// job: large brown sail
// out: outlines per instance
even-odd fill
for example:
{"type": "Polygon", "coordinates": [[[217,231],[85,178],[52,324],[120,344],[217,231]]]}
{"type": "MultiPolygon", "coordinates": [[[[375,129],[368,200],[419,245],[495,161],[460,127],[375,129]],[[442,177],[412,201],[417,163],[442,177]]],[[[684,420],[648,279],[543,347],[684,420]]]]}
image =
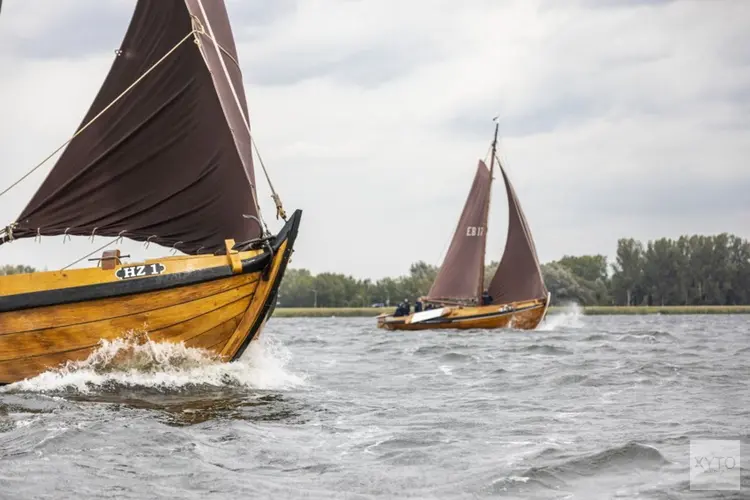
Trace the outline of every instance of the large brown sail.
{"type": "Polygon", "coordinates": [[[499,165],[505,183],[508,202],[509,222],[505,249],[501,261],[489,287],[489,292],[493,299],[493,303],[506,303],[547,297],[548,292],[543,279],[534,243],[528,225],[513,187],[504,169],[499,165]]]}
{"type": "Polygon", "coordinates": [[[221,250],[224,239],[249,240],[262,232],[256,222],[242,215],[259,215],[255,194],[248,112],[230,24],[223,0],[139,0],[119,52],[83,123],[88,123],[150,69],[157,65],[78,136],[73,139],[12,228],[13,238],[64,234],[118,236],[170,246],[189,254],[221,250]],[[194,28],[202,32],[189,35],[194,28]]]}
{"type": "Polygon", "coordinates": [[[448,251],[441,267],[428,295],[428,300],[453,299],[465,300],[478,298],[481,283],[486,235],[486,225],[488,212],[490,189],[490,172],[486,165],[483,161],[479,161],[476,174],[448,251]]]}

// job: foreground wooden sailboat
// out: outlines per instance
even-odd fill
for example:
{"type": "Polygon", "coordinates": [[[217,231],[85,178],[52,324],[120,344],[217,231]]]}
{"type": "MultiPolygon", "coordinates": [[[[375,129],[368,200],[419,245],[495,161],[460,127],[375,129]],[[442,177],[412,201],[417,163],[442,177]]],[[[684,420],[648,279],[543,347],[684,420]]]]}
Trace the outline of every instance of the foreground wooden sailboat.
{"type": "Polygon", "coordinates": [[[510,327],[521,329],[535,329],[543,319],[550,303],[550,294],[545,286],[532,237],[518,199],[506,173],[496,156],[498,127],[496,123],[489,168],[480,160],[471,189],[446,256],[435,280],[424,302],[435,308],[403,316],[383,314],[377,317],[377,327],[398,330],[417,330],[443,328],[466,329],[480,328],[487,329],[510,327]],[[490,305],[482,305],[486,241],[493,167],[496,160],[504,181],[508,200],[509,222],[505,248],[500,264],[490,283],[488,292],[492,299],[490,305]]]}
{"type": "Polygon", "coordinates": [[[101,236],[132,239],[182,251],[185,255],[125,263],[118,250],[105,251],[96,267],[6,276],[0,276],[0,384],[22,380],[70,361],[86,359],[103,339],[114,340],[136,331],[157,342],[184,342],[187,346],[205,348],[226,361],[237,359],[257,336],[275,306],[277,291],[294,246],[302,212],[296,211],[289,219],[271,185],[278,216],[287,222],[277,235],[271,235],[262,222],[255,187],[249,120],[237,53],[223,0],[138,0],[128,31],[108,75],[82,125],[19,218],[0,232],[0,245],[22,238],[56,235],[101,236]]]}

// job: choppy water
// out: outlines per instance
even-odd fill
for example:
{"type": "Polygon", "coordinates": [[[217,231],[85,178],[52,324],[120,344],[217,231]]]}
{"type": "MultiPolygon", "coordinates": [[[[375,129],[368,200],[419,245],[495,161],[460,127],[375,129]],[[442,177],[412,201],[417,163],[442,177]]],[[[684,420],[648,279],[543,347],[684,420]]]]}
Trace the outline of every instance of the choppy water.
{"type": "Polygon", "coordinates": [[[750,319],[746,316],[699,316],[583,317],[573,312],[551,318],[541,332],[387,332],[374,328],[374,319],[274,319],[267,325],[264,342],[250,349],[242,361],[229,365],[213,363],[196,351],[164,346],[139,347],[126,364],[112,356],[124,348],[118,343],[104,346],[95,357],[79,366],[0,389],[0,498],[487,498],[750,498],[750,482],[745,474],[741,491],[689,491],[689,446],[691,439],[740,439],[750,461],[750,319]]]}

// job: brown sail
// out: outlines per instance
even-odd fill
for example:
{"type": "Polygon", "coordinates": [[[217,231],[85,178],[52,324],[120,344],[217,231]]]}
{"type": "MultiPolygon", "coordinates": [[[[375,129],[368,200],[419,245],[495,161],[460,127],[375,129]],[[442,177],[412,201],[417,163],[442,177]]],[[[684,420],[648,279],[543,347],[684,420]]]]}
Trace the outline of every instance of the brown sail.
{"type": "Polygon", "coordinates": [[[498,162],[505,183],[508,202],[509,220],[506,244],[502,259],[489,287],[489,292],[493,299],[493,303],[505,303],[542,298],[546,298],[548,293],[542,275],[534,243],[528,225],[513,187],[504,169],[498,162]]]}
{"type": "Polygon", "coordinates": [[[480,293],[486,236],[486,228],[490,191],[490,172],[485,163],[480,160],[470,191],[446,256],[428,295],[428,300],[453,299],[465,300],[478,298],[480,293]]]}
{"type": "Polygon", "coordinates": [[[224,239],[248,240],[262,232],[255,221],[243,218],[243,214],[257,216],[248,114],[236,50],[224,2],[220,0],[139,0],[117,57],[82,124],[86,124],[105,109],[104,113],[72,140],[11,230],[14,238],[65,234],[119,236],[171,246],[189,254],[221,250],[224,239]]]}

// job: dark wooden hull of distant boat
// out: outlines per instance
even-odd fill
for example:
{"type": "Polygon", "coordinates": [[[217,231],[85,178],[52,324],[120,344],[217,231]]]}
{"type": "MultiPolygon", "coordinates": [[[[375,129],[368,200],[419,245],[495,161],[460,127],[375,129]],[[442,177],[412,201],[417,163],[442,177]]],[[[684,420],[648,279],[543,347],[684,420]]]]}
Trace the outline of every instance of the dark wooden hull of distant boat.
{"type": "Polygon", "coordinates": [[[0,385],[31,377],[69,362],[85,360],[103,341],[135,336],[140,341],[183,343],[188,347],[203,348],[226,362],[239,358],[251,341],[257,338],[263,325],[275,306],[277,292],[293,249],[302,212],[296,211],[277,236],[270,251],[266,249],[234,254],[234,266],[228,256],[196,256],[156,259],[145,263],[163,263],[168,271],[161,274],[126,281],[110,278],[120,266],[107,272],[99,268],[75,270],[63,273],[45,273],[0,277],[0,286],[4,291],[0,299],[0,385]],[[67,280],[76,286],[63,287],[67,280]],[[5,289],[21,293],[6,294],[5,289]],[[23,293],[24,288],[34,289],[23,293]]]}
{"type": "Polygon", "coordinates": [[[448,307],[443,316],[421,322],[413,323],[414,313],[408,316],[396,317],[390,314],[383,314],[377,317],[377,327],[392,330],[462,329],[493,329],[508,328],[528,330],[534,330],[544,318],[548,307],[549,298],[529,301],[474,307],[448,307]],[[505,310],[508,306],[511,310],[505,310]]]}

